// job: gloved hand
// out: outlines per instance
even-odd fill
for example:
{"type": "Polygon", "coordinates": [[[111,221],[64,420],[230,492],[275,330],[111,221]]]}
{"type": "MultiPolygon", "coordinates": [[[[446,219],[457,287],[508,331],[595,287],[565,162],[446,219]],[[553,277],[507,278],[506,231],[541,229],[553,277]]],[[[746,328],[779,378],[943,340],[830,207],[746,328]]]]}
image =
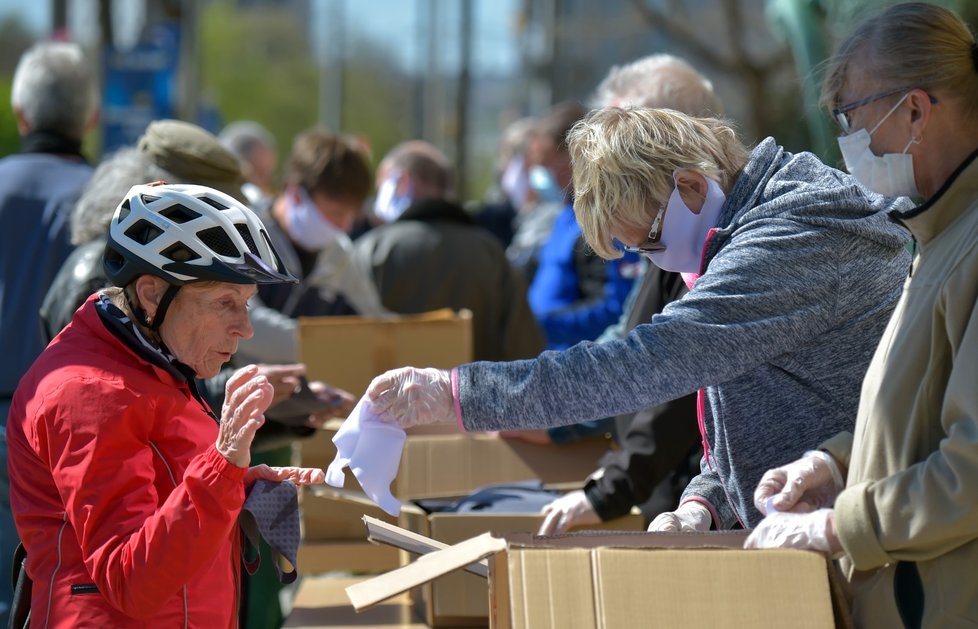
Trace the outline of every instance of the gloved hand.
{"type": "Polygon", "coordinates": [[[379,419],[406,428],[417,425],[454,422],[456,418],[449,371],[430,368],[421,369],[410,367],[406,367],[389,371],[374,378],[367,390],[366,395],[373,405],[373,411],[379,419]]]}
{"type": "Polygon", "coordinates": [[[556,499],[543,507],[541,512],[546,516],[537,534],[542,535],[551,535],[563,532],[573,526],[580,526],[598,524],[602,521],[591,504],[583,490],[574,490],[556,499]]]}
{"type": "Polygon", "coordinates": [[[834,509],[820,509],[809,513],[775,513],[764,518],[745,541],[745,548],[789,548],[818,550],[829,553],[834,556],[843,553],[842,547],[835,532],[834,521],[834,509]]]}
{"type": "Polygon", "coordinates": [[[710,530],[712,523],[712,517],[708,509],[702,504],[694,500],[690,500],[681,504],[676,511],[661,513],[653,519],[648,528],[648,532],[705,532],[710,530]]]}
{"type": "Polygon", "coordinates": [[[762,477],[754,493],[754,504],[762,514],[769,515],[771,511],[801,513],[810,512],[820,508],[832,506],[837,495],[844,487],[844,480],[840,469],[832,456],[823,451],[807,451],[801,458],[786,465],[768,470],[762,477]]]}

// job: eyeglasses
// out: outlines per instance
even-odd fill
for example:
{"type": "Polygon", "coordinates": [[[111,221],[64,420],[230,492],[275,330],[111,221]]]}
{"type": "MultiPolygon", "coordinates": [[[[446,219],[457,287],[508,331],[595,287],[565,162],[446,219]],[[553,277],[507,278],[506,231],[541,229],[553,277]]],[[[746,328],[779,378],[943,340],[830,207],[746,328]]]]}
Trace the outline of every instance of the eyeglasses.
{"type": "MultiPolygon", "coordinates": [[[[916,88],[908,87],[901,87],[894,89],[885,91],[841,106],[832,110],[832,114],[843,133],[844,134],[849,134],[851,130],[851,123],[848,113],[858,108],[879,100],[903,92],[908,92],[916,88]]],[[[928,94],[931,103],[935,104],[939,101],[933,96],[928,94]]]]}
{"type": "Polygon", "coordinates": [[[641,245],[635,246],[622,246],[623,252],[640,254],[647,253],[651,253],[665,250],[666,246],[659,242],[661,225],[666,207],[665,205],[660,205],[647,236],[646,242],[641,245]]]}

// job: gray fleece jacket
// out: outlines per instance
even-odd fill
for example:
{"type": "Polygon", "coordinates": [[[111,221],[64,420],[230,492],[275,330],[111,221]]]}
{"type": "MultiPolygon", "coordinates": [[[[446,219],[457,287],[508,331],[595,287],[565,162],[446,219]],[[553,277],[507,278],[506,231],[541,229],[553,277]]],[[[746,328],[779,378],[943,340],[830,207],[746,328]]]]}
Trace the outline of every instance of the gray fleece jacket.
{"type": "Polygon", "coordinates": [[[899,295],[910,266],[907,231],[889,221],[884,212],[906,204],[868,192],[849,176],[827,166],[809,153],[791,155],[769,138],[758,144],[724,204],[718,225],[706,242],[703,273],[691,292],[621,340],[602,344],[584,342],[562,352],[544,352],[537,359],[504,363],[476,362],[459,367],[453,377],[463,426],[470,431],[549,427],[616,415],[659,404],[702,388],[706,393],[702,410],[708,454],[683,497],[708,504],[717,528],[757,525],[762,516],[753,506],[753,490],[765,470],[789,462],[826,439],[854,425],[862,378],[899,295]]]}

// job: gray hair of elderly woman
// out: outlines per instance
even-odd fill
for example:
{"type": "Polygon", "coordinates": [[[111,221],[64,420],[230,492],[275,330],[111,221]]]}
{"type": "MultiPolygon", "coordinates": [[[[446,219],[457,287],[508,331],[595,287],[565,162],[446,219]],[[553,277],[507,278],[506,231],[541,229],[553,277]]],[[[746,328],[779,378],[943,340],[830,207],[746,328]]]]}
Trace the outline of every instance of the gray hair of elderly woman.
{"type": "Polygon", "coordinates": [[[151,162],[136,147],[126,147],[119,150],[103,160],[95,170],[74,208],[70,218],[71,243],[75,245],[83,244],[103,236],[107,233],[109,224],[120,199],[124,199],[133,184],[164,180],[170,183],[180,183],[175,176],[151,162]]]}
{"type": "Polygon", "coordinates": [[[721,116],[724,107],[715,93],[711,82],[683,59],[667,54],[654,54],[622,66],[614,66],[596,89],[590,103],[593,108],[632,106],[654,108],[669,108],[697,117],[721,116]]]}
{"type": "Polygon", "coordinates": [[[23,116],[31,130],[54,132],[73,139],[81,139],[97,108],[98,94],[94,69],[86,59],[81,47],[74,43],[60,42],[43,42],[33,46],[22,55],[15,71],[11,91],[11,106],[23,116]]]}
{"type": "Polygon", "coordinates": [[[864,82],[879,90],[890,88],[922,89],[929,92],[940,91],[942,101],[955,100],[966,117],[978,119],[978,43],[969,26],[955,13],[943,7],[923,2],[909,2],[895,5],[864,21],[840,44],[836,52],[827,62],[822,89],[821,103],[827,110],[840,106],[839,95],[848,80],[864,82]]]}

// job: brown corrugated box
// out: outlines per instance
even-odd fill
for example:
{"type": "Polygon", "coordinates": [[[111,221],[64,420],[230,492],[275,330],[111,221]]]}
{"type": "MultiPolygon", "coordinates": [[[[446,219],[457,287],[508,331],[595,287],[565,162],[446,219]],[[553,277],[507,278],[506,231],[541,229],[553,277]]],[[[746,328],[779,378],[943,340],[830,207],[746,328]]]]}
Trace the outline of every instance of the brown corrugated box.
{"type": "MultiPolygon", "coordinates": [[[[718,626],[748,628],[787,627],[809,629],[851,626],[832,562],[822,553],[796,550],[742,550],[745,532],[690,534],[591,532],[539,539],[529,535],[481,535],[439,551],[435,545],[430,552],[409,565],[347,588],[352,604],[359,610],[464,567],[480,569],[480,562],[488,558],[490,626],[500,629],[525,629],[584,626],[608,629],[654,626],[713,629],[718,626]]],[[[378,522],[370,522],[371,540],[417,550],[418,542],[404,543],[402,529],[378,522]]]]}
{"type": "MultiPolygon", "coordinates": [[[[566,445],[538,445],[491,435],[458,433],[453,435],[411,435],[406,441],[397,478],[392,485],[392,493],[401,500],[461,496],[485,485],[538,479],[551,486],[575,488],[597,467],[598,461],[608,448],[609,442],[603,439],[589,439],[566,445]]],[[[365,500],[359,506],[348,501],[338,501],[335,492],[305,489],[300,499],[304,542],[319,544],[363,540],[362,515],[393,521],[378,508],[365,500]]],[[[301,465],[325,468],[335,455],[335,448],[329,454],[325,444],[334,445],[324,437],[336,433],[325,429],[322,436],[316,436],[321,449],[309,456],[303,443],[301,465]]],[[[300,563],[300,570],[309,573],[340,569],[367,570],[365,565],[342,565],[352,557],[338,554],[336,562],[309,561],[300,563]]],[[[346,489],[359,490],[359,485],[348,471],[346,489]]],[[[315,557],[329,557],[325,551],[315,557]]],[[[395,568],[396,563],[384,567],[395,568]]]]}
{"type": "Polygon", "coordinates": [[[408,366],[449,369],[472,360],[472,346],[471,311],[463,310],[456,313],[449,308],[416,315],[396,315],[380,318],[355,316],[299,317],[298,322],[299,355],[311,380],[319,380],[344,389],[358,396],[362,395],[373,378],[390,369],[408,366]]]}
{"type": "MultiPolygon", "coordinates": [[[[411,589],[411,600],[419,616],[431,627],[482,626],[487,625],[489,612],[486,579],[459,571],[411,589]]],[[[470,513],[429,513],[414,503],[405,503],[398,521],[401,528],[448,545],[457,543],[484,533],[502,534],[522,532],[535,533],[545,519],[542,514],[470,513]]],[[[636,508],[631,514],[614,520],[584,528],[639,531],[644,529],[644,518],[636,508]]],[[[401,561],[404,566],[414,558],[406,550],[401,561]]]]}

